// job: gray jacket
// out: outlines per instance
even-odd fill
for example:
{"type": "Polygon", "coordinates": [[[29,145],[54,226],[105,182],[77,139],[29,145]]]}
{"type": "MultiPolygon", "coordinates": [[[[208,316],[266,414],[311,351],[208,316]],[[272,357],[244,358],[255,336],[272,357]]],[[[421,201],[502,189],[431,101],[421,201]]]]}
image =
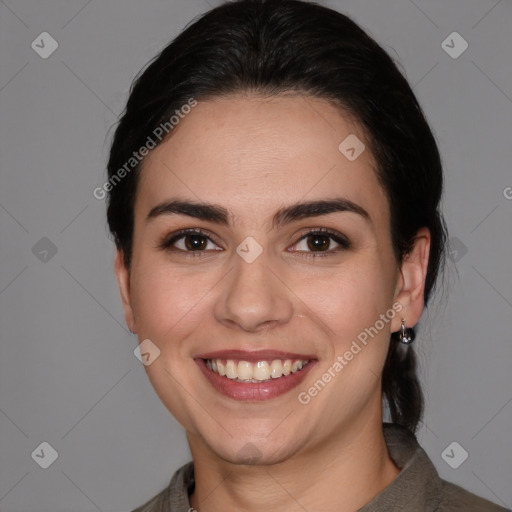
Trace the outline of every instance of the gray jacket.
{"type": "MultiPolygon", "coordinates": [[[[393,482],[369,503],[359,510],[359,512],[504,512],[511,510],[492,503],[440,478],[433,464],[425,452],[419,445],[414,435],[406,429],[397,425],[384,423],[383,430],[389,453],[396,466],[401,470],[393,482]]],[[[171,480],[169,486],[156,496],[132,512],[189,512],[191,508],[188,497],[194,487],[194,478],[193,463],[190,462],[176,471],[171,480]]]]}

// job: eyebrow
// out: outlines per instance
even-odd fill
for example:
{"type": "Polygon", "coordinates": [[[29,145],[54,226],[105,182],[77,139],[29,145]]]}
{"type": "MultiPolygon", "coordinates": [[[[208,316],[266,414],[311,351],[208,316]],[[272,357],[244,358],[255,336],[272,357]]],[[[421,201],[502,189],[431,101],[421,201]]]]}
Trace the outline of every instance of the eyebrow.
{"type": "MultiPolygon", "coordinates": [[[[300,219],[325,215],[338,212],[350,212],[358,214],[371,225],[372,219],[366,210],[357,204],[344,198],[337,198],[329,200],[322,200],[299,203],[294,204],[281,209],[274,215],[272,223],[274,229],[300,219]]],[[[181,200],[170,200],[162,203],[152,208],[147,217],[147,221],[165,215],[183,215],[198,219],[205,221],[209,221],[221,225],[229,225],[230,214],[226,209],[219,205],[181,200]]]]}

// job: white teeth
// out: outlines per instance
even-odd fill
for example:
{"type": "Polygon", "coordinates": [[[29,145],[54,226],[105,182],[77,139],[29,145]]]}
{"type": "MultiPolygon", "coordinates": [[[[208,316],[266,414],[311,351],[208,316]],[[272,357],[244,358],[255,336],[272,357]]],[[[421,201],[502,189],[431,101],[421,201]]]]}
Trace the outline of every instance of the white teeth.
{"type": "Polygon", "coordinates": [[[278,378],[282,376],[283,365],[282,364],[280,360],[273,360],[270,366],[270,374],[273,379],[278,378]]]}
{"type": "Polygon", "coordinates": [[[301,369],[302,367],[302,361],[294,361],[291,368],[292,373],[294,373],[301,369]]]}
{"type": "Polygon", "coordinates": [[[217,372],[219,375],[224,376],[226,375],[225,366],[221,361],[222,360],[216,360],[217,372]]]}
{"type": "Polygon", "coordinates": [[[222,376],[243,382],[250,382],[254,383],[282,377],[299,371],[310,361],[306,360],[285,360],[259,361],[254,363],[241,360],[242,361],[214,359],[216,360],[206,360],[205,364],[208,369],[222,376]]]}
{"type": "Polygon", "coordinates": [[[238,363],[237,372],[237,377],[242,380],[249,380],[253,378],[253,371],[252,366],[249,362],[245,361],[241,361],[238,363]]]}
{"type": "Polygon", "coordinates": [[[237,367],[236,363],[232,360],[228,360],[226,363],[226,377],[230,378],[231,379],[236,379],[238,375],[237,372],[237,367]]]}
{"type": "Polygon", "coordinates": [[[253,369],[253,378],[259,381],[268,380],[270,377],[270,369],[269,364],[265,361],[259,361],[261,362],[257,362],[253,369]]]}

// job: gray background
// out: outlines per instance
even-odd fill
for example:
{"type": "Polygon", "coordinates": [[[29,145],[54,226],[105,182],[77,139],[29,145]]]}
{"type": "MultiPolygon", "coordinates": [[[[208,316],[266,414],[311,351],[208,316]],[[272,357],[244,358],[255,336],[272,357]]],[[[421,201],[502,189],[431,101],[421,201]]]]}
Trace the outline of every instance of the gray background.
{"type": "MultiPolygon", "coordinates": [[[[183,431],[158,399],[133,351],[138,343],[125,327],[112,265],[114,246],[106,236],[105,203],[92,197],[92,190],[103,183],[112,125],[124,107],[130,83],[138,70],[194,17],[219,3],[212,0],[138,1],[60,0],[0,0],[1,63],[0,94],[1,133],[0,256],[1,357],[0,362],[0,509],[4,512],[114,511],[131,510],[165,487],[175,469],[190,459],[183,431]],[[58,452],[58,459],[47,469],[42,469],[30,455],[45,440],[58,452]],[[30,46],[46,30],[60,45],[53,54],[44,60],[30,46]],[[49,242],[41,239],[46,236],[58,250],[53,256],[49,242]]],[[[512,507],[512,404],[511,361],[512,295],[510,218],[512,211],[512,141],[512,3],[504,0],[372,0],[340,1],[323,2],[352,16],[401,62],[438,139],[447,177],[444,212],[451,232],[452,255],[444,295],[425,314],[417,341],[427,399],[426,419],[418,436],[442,476],[500,504],[512,507]],[[457,470],[451,468],[440,455],[454,440],[470,454],[457,470]],[[440,45],[455,30],[470,44],[467,50],[455,60],[440,45]]],[[[462,456],[459,447],[451,459],[462,456]]]]}

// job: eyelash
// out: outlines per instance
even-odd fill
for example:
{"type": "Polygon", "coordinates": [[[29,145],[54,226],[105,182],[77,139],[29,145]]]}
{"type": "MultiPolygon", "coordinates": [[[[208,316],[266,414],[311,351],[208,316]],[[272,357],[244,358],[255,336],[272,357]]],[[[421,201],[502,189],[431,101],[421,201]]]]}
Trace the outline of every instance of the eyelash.
{"type": "Polygon", "coordinates": [[[315,228],[304,232],[301,234],[299,239],[293,244],[294,246],[311,236],[326,236],[338,244],[340,247],[326,251],[314,251],[308,252],[300,251],[304,257],[309,258],[329,257],[343,250],[350,249],[351,245],[348,239],[344,236],[334,231],[332,231],[326,228],[315,228]]]}
{"type": "MultiPolygon", "coordinates": [[[[351,244],[346,237],[334,231],[324,228],[315,228],[301,234],[299,239],[292,245],[294,246],[310,236],[328,236],[341,247],[327,251],[313,251],[309,252],[303,251],[298,251],[305,257],[310,258],[327,257],[344,250],[351,248],[351,244]]],[[[186,253],[188,257],[201,257],[205,251],[186,251],[173,247],[173,244],[187,235],[202,235],[214,244],[215,242],[207,231],[197,228],[189,228],[180,230],[158,244],[158,248],[165,251],[186,253]]]]}

